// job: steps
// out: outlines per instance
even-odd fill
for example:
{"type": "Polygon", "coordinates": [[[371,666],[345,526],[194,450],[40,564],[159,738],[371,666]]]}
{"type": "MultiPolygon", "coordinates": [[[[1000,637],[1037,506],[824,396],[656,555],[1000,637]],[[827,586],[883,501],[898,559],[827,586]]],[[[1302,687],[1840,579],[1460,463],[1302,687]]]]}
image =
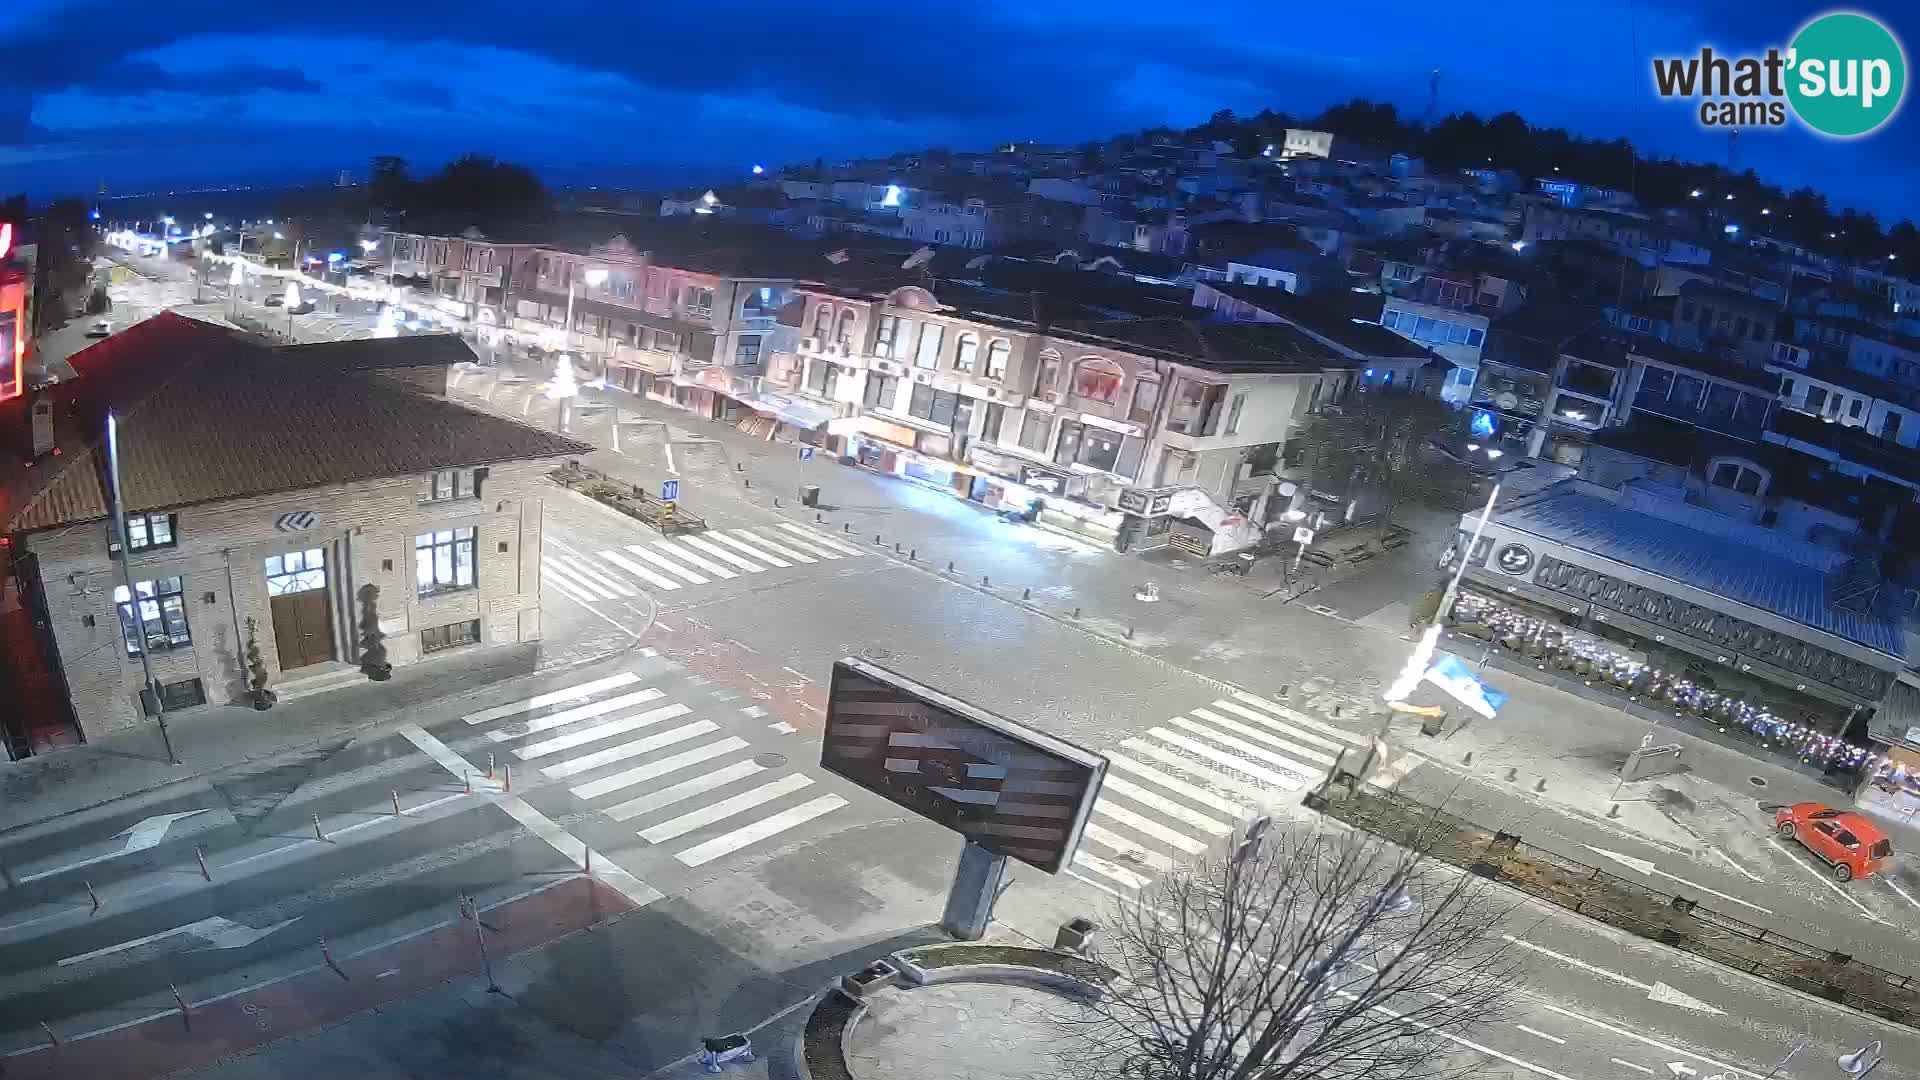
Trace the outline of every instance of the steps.
{"type": "Polygon", "coordinates": [[[283,703],[359,683],[366,678],[357,665],[336,661],[299,669],[297,675],[291,678],[284,677],[271,686],[279,702],[283,703]]]}

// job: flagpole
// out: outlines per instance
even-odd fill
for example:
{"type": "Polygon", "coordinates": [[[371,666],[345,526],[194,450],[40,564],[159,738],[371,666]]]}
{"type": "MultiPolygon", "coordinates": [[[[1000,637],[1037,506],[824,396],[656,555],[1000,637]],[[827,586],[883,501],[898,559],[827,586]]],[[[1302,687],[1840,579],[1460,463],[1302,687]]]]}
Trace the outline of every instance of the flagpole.
{"type": "Polygon", "coordinates": [[[146,710],[150,698],[169,764],[181,764],[172,746],[164,714],[164,708],[152,667],[141,608],[141,599],[136,589],[130,564],[132,551],[129,542],[122,493],[117,440],[117,419],[109,409],[106,420],[108,470],[112,526],[119,545],[122,580],[132,606],[134,626],[139,637],[139,653],[145,680],[145,688],[141,694],[142,712],[146,710]]]}
{"type": "Polygon", "coordinates": [[[1388,703],[1404,701],[1416,688],[1435,652],[1442,628],[1442,619],[1454,601],[1471,555],[1487,525],[1500,490],[1500,484],[1496,482],[1477,521],[1465,550],[1460,552],[1455,569],[1435,611],[1434,619],[1423,634],[1399,675],[1383,696],[1388,703]]]}

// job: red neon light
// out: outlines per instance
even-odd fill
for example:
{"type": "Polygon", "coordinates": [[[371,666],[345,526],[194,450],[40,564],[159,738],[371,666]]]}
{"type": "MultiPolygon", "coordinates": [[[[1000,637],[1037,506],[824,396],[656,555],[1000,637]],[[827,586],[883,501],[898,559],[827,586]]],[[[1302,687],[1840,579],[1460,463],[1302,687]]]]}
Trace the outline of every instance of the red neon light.
{"type": "Polygon", "coordinates": [[[5,259],[10,249],[12,238],[13,227],[11,223],[0,223],[0,259],[5,259]]]}

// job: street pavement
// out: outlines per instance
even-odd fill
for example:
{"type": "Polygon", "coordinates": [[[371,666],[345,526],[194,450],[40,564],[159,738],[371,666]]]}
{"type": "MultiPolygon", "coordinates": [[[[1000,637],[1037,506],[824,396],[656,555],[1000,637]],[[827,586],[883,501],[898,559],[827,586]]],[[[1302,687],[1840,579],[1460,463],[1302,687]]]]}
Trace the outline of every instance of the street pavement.
{"type": "MultiPolygon", "coordinates": [[[[610,1055],[626,1070],[672,1068],[694,1032],[747,1027],[779,1013],[888,942],[926,939],[959,845],[817,766],[825,682],[833,659],[863,654],[986,707],[1107,753],[1112,767],[1079,861],[1059,879],[1016,869],[1004,912],[1035,905],[1027,932],[1045,942],[1061,916],[1134,891],[1264,812],[1300,821],[1299,796],[1334,758],[1363,746],[1380,723],[1368,706],[1406,646],[1368,618],[1267,605],[1193,570],[1120,558],[1074,538],[1008,525],[940,493],[816,459],[613,391],[589,391],[594,466],[647,487],[678,474],[687,504],[714,525],[699,537],[668,537],[559,487],[548,500],[544,562],[549,662],[509,682],[345,730],[345,739],[0,834],[12,886],[0,900],[0,998],[9,1076],[54,1060],[41,1020],[67,1044],[132,1040],[100,1059],[142,1076],[157,1040],[208,1063],[246,1049],[232,1030],[200,1047],[177,1014],[173,992],[206,1019],[264,1001],[249,996],[323,975],[347,987],[276,1004],[259,1040],[311,1030],[361,1006],[382,1009],[325,1035],[282,1043],[261,1056],[360,1052],[366,1076],[397,1075],[425,1059],[447,1074],[478,1060],[532,1060],[553,1045],[610,1055]],[[508,1002],[474,990],[488,924],[503,928],[494,973],[508,1002]],[[790,497],[802,480],[822,484],[830,509],[798,511],[790,497]],[[488,908],[469,952],[460,895],[488,908]],[[1157,601],[1134,596],[1145,575],[1161,581],[1157,601]],[[460,975],[446,990],[414,996],[449,971],[460,975]],[[497,1021],[519,1034],[503,1043],[483,1035],[497,1021]],[[325,967],[320,941],[352,977],[325,967]]],[[[1529,1018],[1478,1041],[1492,1072],[1568,1078],[1725,1071],[1761,1080],[1798,1033],[1819,1035],[1780,1076],[1821,1077],[1847,1040],[1881,1037],[1904,1048],[1906,1033],[1564,916],[1540,914],[1553,936],[1515,930],[1546,949],[1529,1018]],[[1672,1004],[1663,984],[1722,1011],[1672,1004]]],[[[1465,775],[1449,748],[1394,756],[1378,781],[1540,827],[1548,843],[1599,847],[1708,885],[1712,854],[1606,821],[1598,812],[1465,775]]],[[[1629,727],[1588,703],[1529,685],[1509,707],[1534,747],[1507,759],[1536,770],[1563,755],[1570,723],[1598,742],[1629,727]]],[[[503,414],[551,425],[553,407],[524,382],[467,372],[454,393],[503,414]]],[[[1752,898],[1783,919],[1884,930],[1836,899],[1823,908],[1752,898]]],[[[1782,862],[1723,890],[1797,889],[1782,862]]],[[[115,770],[104,759],[75,784],[111,793],[115,770]]],[[[225,1075],[276,1075],[249,1057],[225,1075]]],[[[1870,909],[1899,931],[1899,908],[1870,909]]]]}

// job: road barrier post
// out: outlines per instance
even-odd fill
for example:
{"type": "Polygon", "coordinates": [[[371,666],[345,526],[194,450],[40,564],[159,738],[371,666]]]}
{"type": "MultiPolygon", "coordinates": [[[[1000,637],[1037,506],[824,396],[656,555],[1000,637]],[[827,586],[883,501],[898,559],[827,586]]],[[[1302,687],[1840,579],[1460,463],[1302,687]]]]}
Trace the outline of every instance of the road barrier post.
{"type": "Polygon", "coordinates": [[[90,899],[92,906],[92,913],[97,913],[100,909],[102,905],[100,900],[90,882],[83,882],[90,899]]]}
{"type": "Polygon", "coordinates": [[[196,845],[195,850],[196,857],[201,873],[206,881],[211,882],[211,877],[202,846],[196,845]]]}

